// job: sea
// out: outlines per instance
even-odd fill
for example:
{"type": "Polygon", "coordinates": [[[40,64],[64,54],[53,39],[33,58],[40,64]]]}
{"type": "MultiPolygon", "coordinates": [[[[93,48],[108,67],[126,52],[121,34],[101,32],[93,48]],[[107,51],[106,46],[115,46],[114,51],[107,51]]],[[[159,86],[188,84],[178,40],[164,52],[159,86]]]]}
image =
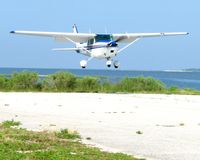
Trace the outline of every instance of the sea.
{"type": "Polygon", "coordinates": [[[99,70],[79,69],[52,69],[32,68],[0,68],[0,74],[9,75],[13,73],[15,73],[25,71],[37,72],[40,76],[40,77],[44,77],[50,74],[52,74],[61,71],[66,71],[80,77],[85,76],[96,76],[103,79],[106,79],[113,83],[116,83],[126,77],[136,77],[140,76],[147,77],[152,77],[161,81],[166,84],[167,87],[170,87],[175,86],[181,88],[188,88],[200,90],[200,72],[184,71],[146,71],[126,70],[99,70]]]}

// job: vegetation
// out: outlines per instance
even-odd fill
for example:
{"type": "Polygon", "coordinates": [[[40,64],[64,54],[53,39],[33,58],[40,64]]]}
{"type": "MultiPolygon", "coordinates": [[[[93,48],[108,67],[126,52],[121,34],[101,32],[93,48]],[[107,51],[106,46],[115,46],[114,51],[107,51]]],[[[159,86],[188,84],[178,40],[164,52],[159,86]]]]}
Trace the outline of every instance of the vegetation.
{"type": "Polygon", "coordinates": [[[24,91],[31,90],[35,89],[37,87],[38,75],[35,73],[27,72],[23,72],[19,74],[17,73],[13,74],[12,77],[11,81],[12,85],[12,89],[15,90],[20,90],[24,91]]]}
{"type": "Polygon", "coordinates": [[[11,82],[9,79],[2,75],[0,75],[0,90],[3,91],[7,90],[9,87],[8,86],[11,82]]]}
{"type": "Polygon", "coordinates": [[[78,77],[70,73],[66,72],[58,72],[54,74],[49,75],[46,77],[40,78],[38,74],[33,72],[24,72],[19,73],[15,73],[9,77],[4,75],[0,75],[0,91],[35,91],[42,92],[40,91],[47,92],[81,92],[104,93],[150,93],[173,94],[190,94],[199,95],[200,91],[191,89],[181,89],[174,86],[174,87],[167,88],[164,83],[158,80],[154,79],[150,77],[144,78],[146,77],[126,78],[122,79],[119,83],[112,83],[103,79],[96,77],[88,77],[90,76],[82,77],[78,77]]]}
{"type": "Polygon", "coordinates": [[[164,84],[160,81],[154,79],[150,77],[146,78],[142,77],[137,77],[135,78],[127,78],[123,79],[120,83],[116,85],[117,89],[115,90],[119,91],[132,93],[133,92],[160,92],[165,91],[166,88],[164,84]]]}
{"type": "Polygon", "coordinates": [[[18,121],[10,120],[12,121],[4,121],[1,125],[6,128],[8,128],[12,127],[19,126],[22,124],[18,121]]]}
{"type": "Polygon", "coordinates": [[[96,159],[101,160],[136,160],[134,157],[119,153],[115,154],[111,153],[103,152],[96,148],[89,147],[80,143],[80,138],[77,133],[71,133],[67,130],[63,130],[59,132],[38,132],[28,131],[24,129],[19,128],[20,122],[16,122],[12,121],[7,121],[0,124],[0,159],[5,160],[45,160],[60,160],[64,159],[69,160],[92,160],[96,159]],[[14,127],[11,126],[18,126],[18,128],[14,127]]]}
{"type": "Polygon", "coordinates": [[[66,72],[57,72],[57,73],[50,75],[43,81],[42,86],[43,91],[50,91],[61,92],[65,92],[65,91],[67,92],[74,91],[74,90],[76,86],[76,79],[77,79],[73,74],[66,72]]]}
{"type": "Polygon", "coordinates": [[[79,134],[76,132],[72,132],[71,130],[71,133],[68,129],[64,129],[56,133],[56,135],[58,138],[69,139],[80,139],[81,138],[79,134]]]}
{"type": "Polygon", "coordinates": [[[97,92],[99,91],[101,87],[100,82],[96,77],[84,77],[77,80],[77,89],[75,89],[79,92],[97,92]]]}

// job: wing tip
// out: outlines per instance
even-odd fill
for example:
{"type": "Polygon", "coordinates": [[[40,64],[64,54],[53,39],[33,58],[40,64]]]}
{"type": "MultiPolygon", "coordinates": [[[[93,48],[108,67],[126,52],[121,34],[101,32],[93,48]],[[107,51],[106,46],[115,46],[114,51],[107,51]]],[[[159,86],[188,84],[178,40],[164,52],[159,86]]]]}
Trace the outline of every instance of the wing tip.
{"type": "Polygon", "coordinates": [[[13,34],[16,32],[14,31],[9,32],[12,34],[13,34]]]}

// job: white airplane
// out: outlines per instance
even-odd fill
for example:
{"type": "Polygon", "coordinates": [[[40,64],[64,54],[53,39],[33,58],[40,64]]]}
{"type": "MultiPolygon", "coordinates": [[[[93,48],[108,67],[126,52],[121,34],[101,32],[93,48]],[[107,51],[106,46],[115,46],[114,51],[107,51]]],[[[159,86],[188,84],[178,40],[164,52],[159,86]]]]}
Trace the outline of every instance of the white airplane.
{"type": "Polygon", "coordinates": [[[73,48],[62,48],[52,49],[55,51],[75,51],[91,58],[87,59],[89,60],[84,60],[80,61],[80,65],[82,68],[86,68],[89,61],[94,58],[101,59],[105,59],[107,60],[106,64],[109,68],[113,64],[115,68],[118,68],[120,65],[119,61],[114,61],[113,63],[113,58],[119,54],[121,52],[133,44],[137,41],[142,38],[151,37],[174,36],[181,35],[186,35],[189,33],[185,32],[176,32],[148,33],[135,33],[113,34],[105,34],[83,33],[78,33],[78,29],[77,28],[75,24],[73,27],[73,33],[53,32],[49,32],[27,31],[12,31],[9,33],[25,35],[38,36],[51,37],[58,41],[70,42],[74,44],[76,46],[73,48]],[[120,48],[119,47],[119,43],[126,43],[128,44],[124,46],[120,48]]]}

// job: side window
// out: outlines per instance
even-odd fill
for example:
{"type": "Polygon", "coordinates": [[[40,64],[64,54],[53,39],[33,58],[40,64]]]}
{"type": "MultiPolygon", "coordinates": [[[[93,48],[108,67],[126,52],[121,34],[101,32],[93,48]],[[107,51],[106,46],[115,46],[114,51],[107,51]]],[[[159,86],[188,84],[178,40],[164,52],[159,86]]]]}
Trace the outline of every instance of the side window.
{"type": "Polygon", "coordinates": [[[88,39],[88,45],[90,45],[94,43],[94,39],[90,39],[89,41],[88,39]]]}

